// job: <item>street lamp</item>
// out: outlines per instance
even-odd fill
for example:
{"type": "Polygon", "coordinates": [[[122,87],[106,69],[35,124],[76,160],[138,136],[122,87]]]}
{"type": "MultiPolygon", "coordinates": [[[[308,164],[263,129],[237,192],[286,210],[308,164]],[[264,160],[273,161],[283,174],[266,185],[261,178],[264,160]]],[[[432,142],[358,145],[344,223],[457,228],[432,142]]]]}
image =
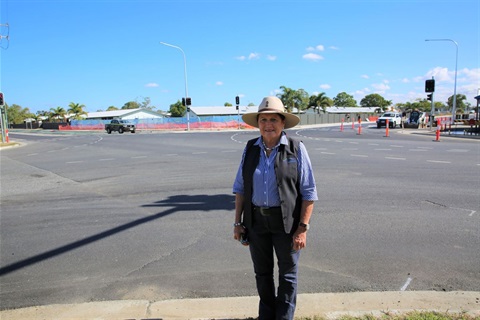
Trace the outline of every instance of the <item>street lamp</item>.
{"type": "MultiPolygon", "coordinates": [[[[174,48],[179,50],[182,52],[184,60],[184,69],[185,89],[185,101],[187,101],[188,93],[187,75],[186,58],[185,54],[182,48],[179,47],[174,45],[163,42],[160,42],[160,44],[174,48]]],[[[189,109],[190,109],[188,105],[186,105],[187,109],[187,131],[191,130],[190,129],[189,113],[189,109]]]]}
{"type": "Polygon", "coordinates": [[[452,123],[453,125],[456,117],[456,93],[457,79],[457,75],[458,55],[458,43],[455,41],[451,39],[427,39],[424,41],[449,41],[453,42],[456,46],[456,56],[455,71],[454,90],[453,102],[452,113],[452,123]]]}

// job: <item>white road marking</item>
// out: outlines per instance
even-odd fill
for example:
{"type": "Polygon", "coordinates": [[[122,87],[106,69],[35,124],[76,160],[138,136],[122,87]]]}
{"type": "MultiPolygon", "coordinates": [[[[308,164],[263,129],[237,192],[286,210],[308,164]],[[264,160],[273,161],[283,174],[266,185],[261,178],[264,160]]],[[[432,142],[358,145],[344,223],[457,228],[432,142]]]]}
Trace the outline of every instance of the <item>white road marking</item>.
{"type": "Polygon", "coordinates": [[[406,282],[400,289],[400,291],[405,291],[408,287],[412,280],[412,278],[408,277],[406,282]]]}
{"type": "Polygon", "coordinates": [[[449,164],[452,162],[448,161],[432,160],[427,160],[427,162],[434,163],[442,163],[449,164]]]}
{"type": "Polygon", "coordinates": [[[350,154],[350,156],[355,157],[368,157],[368,155],[364,155],[354,154],[350,154]]]}
{"type": "Polygon", "coordinates": [[[392,157],[385,157],[385,159],[394,160],[406,160],[406,158],[402,158],[392,157]]]}

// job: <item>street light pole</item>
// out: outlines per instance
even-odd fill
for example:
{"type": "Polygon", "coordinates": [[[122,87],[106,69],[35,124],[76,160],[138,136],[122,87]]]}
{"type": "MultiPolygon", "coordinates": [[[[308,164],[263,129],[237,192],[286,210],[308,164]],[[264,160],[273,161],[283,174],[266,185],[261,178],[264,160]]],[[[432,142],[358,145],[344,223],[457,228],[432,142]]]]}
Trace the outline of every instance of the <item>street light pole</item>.
{"type": "Polygon", "coordinates": [[[424,41],[449,41],[453,42],[456,46],[456,56],[455,71],[454,90],[453,100],[452,115],[452,123],[453,125],[456,117],[456,94],[457,80],[457,76],[458,56],[458,43],[455,41],[451,39],[427,39],[424,41]]]}
{"type": "MultiPolygon", "coordinates": [[[[160,44],[174,48],[179,50],[182,52],[184,60],[184,70],[185,90],[185,101],[187,101],[188,93],[187,73],[186,61],[186,57],[184,52],[183,49],[177,46],[163,42],[160,42],[160,44]]],[[[187,105],[186,104],[187,110],[187,131],[191,130],[190,129],[189,112],[190,107],[187,105]]]]}

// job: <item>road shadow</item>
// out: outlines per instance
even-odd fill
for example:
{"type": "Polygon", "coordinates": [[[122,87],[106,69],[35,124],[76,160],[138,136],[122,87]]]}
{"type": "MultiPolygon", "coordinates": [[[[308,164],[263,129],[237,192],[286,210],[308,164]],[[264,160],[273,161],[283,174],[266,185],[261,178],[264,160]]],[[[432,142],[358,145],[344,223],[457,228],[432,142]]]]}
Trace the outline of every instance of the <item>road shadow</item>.
{"type": "Polygon", "coordinates": [[[234,195],[222,194],[217,195],[178,195],[172,196],[164,200],[158,201],[152,204],[145,205],[142,207],[174,207],[176,211],[201,211],[224,210],[233,210],[235,207],[235,199],[234,195]]]}
{"type": "Polygon", "coordinates": [[[153,215],[146,216],[118,226],[79,240],[19,261],[0,268],[0,277],[13,272],[77,249],[112,236],[114,235],[175,213],[189,211],[233,210],[234,206],[234,195],[220,194],[222,195],[176,195],[152,204],[143,205],[142,207],[169,207],[169,209],[153,215]]]}

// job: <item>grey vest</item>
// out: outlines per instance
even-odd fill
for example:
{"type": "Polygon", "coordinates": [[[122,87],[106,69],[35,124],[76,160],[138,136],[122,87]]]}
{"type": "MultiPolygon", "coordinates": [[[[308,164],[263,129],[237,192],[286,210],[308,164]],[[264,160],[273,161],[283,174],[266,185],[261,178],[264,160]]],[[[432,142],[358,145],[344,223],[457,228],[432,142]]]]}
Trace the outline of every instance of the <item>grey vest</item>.
{"type": "MultiPolygon", "coordinates": [[[[299,144],[300,141],[287,137],[289,142],[288,146],[282,144],[280,145],[276,156],[274,165],[279,193],[285,233],[290,233],[295,231],[300,220],[301,203],[302,203],[299,187],[299,182],[297,156],[299,144]]],[[[259,139],[257,138],[248,141],[243,166],[244,194],[244,215],[243,222],[247,229],[253,226],[252,194],[253,190],[253,175],[259,161],[261,148],[253,144],[259,139]]]]}

